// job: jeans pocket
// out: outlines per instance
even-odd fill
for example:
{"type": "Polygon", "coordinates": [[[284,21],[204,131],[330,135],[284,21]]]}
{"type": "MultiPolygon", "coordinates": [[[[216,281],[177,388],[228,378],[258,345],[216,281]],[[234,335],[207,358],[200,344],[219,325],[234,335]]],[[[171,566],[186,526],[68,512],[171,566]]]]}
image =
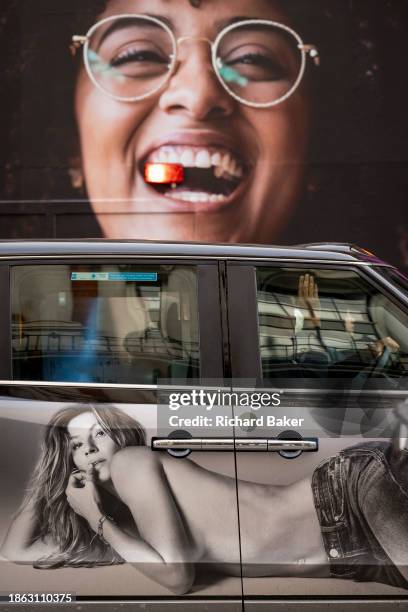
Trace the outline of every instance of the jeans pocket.
{"type": "Polygon", "coordinates": [[[345,521],[345,493],[346,489],[345,484],[345,472],[344,465],[346,460],[342,455],[338,455],[331,458],[328,465],[327,478],[327,490],[328,500],[332,513],[332,520],[333,524],[338,525],[345,521]]]}

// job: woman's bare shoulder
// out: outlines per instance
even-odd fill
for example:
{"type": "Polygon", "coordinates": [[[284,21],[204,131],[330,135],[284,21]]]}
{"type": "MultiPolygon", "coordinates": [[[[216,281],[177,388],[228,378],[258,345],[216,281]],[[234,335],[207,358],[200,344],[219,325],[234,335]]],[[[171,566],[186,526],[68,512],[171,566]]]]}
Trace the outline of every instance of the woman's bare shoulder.
{"type": "Polygon", "coordinates": [[[153,452],[149,447],[135,446],[130,446],[119,450],[114,456],[111,463],[111,473],[112,479],[115,484],[124,480],[127,482],[131,479],[139,477],[153,469],[158,469],[161,465],[161,461],[158,453],[153,452]]]}
{"type": "Polygon", "coordinates": [[[112,482],[120,498],[128,505],[134,501],[135,492],[146,491],[150,490],[154,482],[160,482],[162,475],[162,468],[160,454],[151,451],[149,447],[132,447],[123,448],[115,454],[111,463],[111,476],[112,482]]]}

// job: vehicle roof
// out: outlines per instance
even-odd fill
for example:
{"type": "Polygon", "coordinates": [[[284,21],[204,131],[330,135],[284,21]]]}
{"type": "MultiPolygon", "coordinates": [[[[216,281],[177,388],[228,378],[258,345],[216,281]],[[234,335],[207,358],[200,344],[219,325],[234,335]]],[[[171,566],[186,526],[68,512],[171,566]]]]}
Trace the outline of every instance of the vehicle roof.
{"type": "Polygon", "coordinates": [[[0,258],[13,259],[21,257],[52,257],[87,256],[142,256],[220,258],[241,258],[262,259],[267,258],[298,259],[342,262],[364,262],[374,264],[383,264],[383,262],[367,251],[351,244],[341,243],[316,243],[293,246],[285,246],[183,242],[172,242],[92,239],[84,240],[0,240],[0,258]]]}

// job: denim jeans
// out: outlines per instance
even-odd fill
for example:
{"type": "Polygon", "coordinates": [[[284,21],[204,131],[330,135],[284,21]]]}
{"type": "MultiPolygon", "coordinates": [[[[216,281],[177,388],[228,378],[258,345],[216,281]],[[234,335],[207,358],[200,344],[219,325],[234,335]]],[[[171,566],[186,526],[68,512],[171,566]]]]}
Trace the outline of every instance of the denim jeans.
{"type": "Polygon", "coordinates": [[[408,450],[403,450],[393,456],[391,444],[384,442],[367,442],[346,449],[324,461],[315,470],[312,480],[314,500],[323,540],[330,564],[331,576],[359,581],[374,581],[408,589],[408,583],[399,571],[398,566],[408,566],[408,450]]]}

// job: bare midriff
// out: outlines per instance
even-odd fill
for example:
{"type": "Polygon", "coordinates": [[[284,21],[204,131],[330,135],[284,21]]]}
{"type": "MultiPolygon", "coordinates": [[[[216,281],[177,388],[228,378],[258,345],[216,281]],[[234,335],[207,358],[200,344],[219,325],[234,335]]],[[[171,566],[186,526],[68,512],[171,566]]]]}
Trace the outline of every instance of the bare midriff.
{"type": "MultiPolygon", "coordinates": [[[[288,486],[264,485],[238,480],[239,517],[243,570],[245,576],[325,576],[329,574],[327,558],[324,550],[310,486],[310,478],[288,486]]],[[[237,488],[234,478],[210,471],[187,459],[175,459],[165,455],[162,460],[169,485],[189,532],[191,543],[191,562],[208,563],[225,574],[240,575],[240,561],[237,504],[237,488]]]]}

